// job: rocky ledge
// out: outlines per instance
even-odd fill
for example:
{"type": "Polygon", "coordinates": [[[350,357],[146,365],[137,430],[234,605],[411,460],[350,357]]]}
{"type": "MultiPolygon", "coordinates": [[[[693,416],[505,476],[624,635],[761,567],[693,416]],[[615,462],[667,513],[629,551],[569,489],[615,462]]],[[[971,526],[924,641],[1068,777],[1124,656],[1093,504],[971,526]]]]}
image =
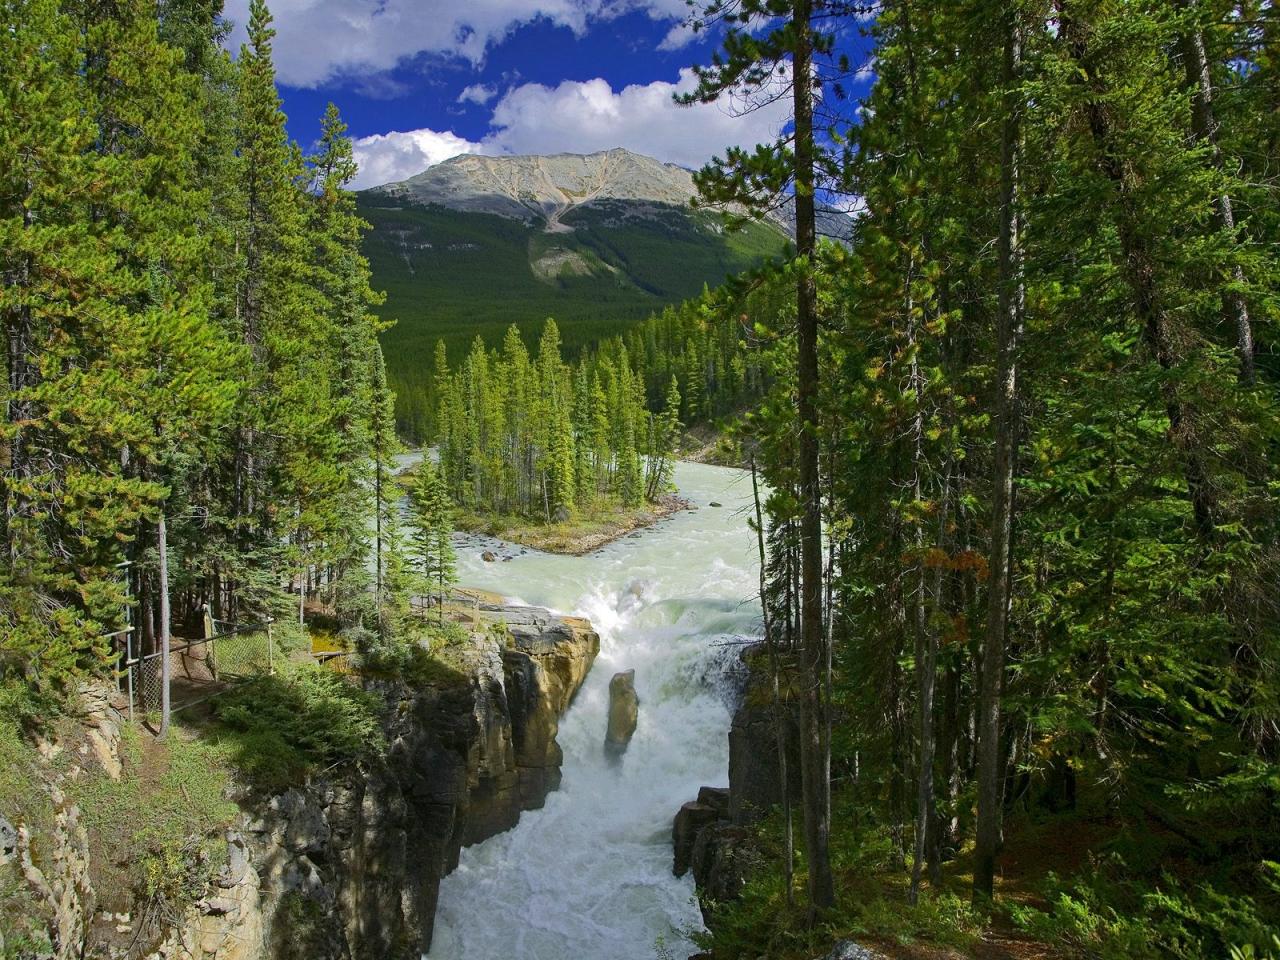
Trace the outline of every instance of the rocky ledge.
{"type": "MultiPolygon", "coordinates": [[[[388,705],[386,731],[389,747],[384,762],[274,799],[265,816],[249,825],[252,847],[266,869],[263,897],[270,904],[295,891],[330,913],[332,932],[301,955],[312,959],[356,957],[419,958],[431,945],[440,880],[457,866],[461,849],[515,826],[522,811],[542,807],[548,793],[559,786],[562,755],[556,739],[560,719],[587,676],[599,650],[599,637],[585,619],[558,616],[542,609],[509,605],[490,598],[478,602],[478,626],[465,646],[451,652],[452,671],[423,685],[381,684],[388,705]]],[[[267,926],[273,956],[290,956],[289,916],[267,926]]]]}
{"type": "MultiPolygon", "coordinates": [[[[599,651],[599,638],[588,621],[506,604],[491,596],[477,601],[475,627],[466,642],[449,649],[447,667],[420,681],[364,680],[385,699],[383,727],[388,749],[379,760],[344,765],[274,797],[241,796],[239,821],[226,835],[225,866],[198,901],[167,917],[160,944],[146,953],[155,960],[257,960],[268,957],[284,960],[418,960],[430,947],[440,880],[457,866],[461,849],[515,825],[522,811],[539,807],[560,781],[561,752],[556,739],[559,720],[585,679],[599,651]]],[[[50,781],[48,788],[58,812],[52,832],[39,840],[51,852],[43,873],[31,862],[32,838],[0,816],[0,868],[11,870],[30,888],[30,901],[48,923],[50,949],[32,955],[57,959],[139,956],[137,939],[121,948],[141,908],[122,914],[101,912],[90,869],[95,853],[79,821],[80,813],[50,781]]],[[[118,776],[121,716],[106,690],[85,691],[83,763],[96,763],[106,776],[118,776]]],[[[7,947],[0,932],[0,956],[7,947]]]]}
{"type": "MultiPolygon", "coordinates": [[[[738,898],[752,875],[766,866],[757,845],[752,825],[783,800],[777,732],[779,721],[783,724],[787,777],[786,790],[798,813],[801,790],[798,759],[799,747],[798,719],[789,704],[775,709],[768,658],[760,646],[743,649],[743,683],[729,733],[729,788],[701,787],[696,799],[685,803],[674,816],[672,829],[673,873],[678,877],[692,872],[704,923],[714,931],[720,908],[738,898]]],[[[882,954],[850,940],[841,940],[825,955],[814,960],[887,960],[882,954]]],[[[690,960],[713,960],[713,954],[699,954],[690,960]]]]}
{"type": "MultiPolygon", "coordinates": [[[[673,873],[678,877],[692,871],[705,923],[714,925],[717,907],[736,898],[761,859],[753,844],[750,826],[781,800],[775,713],[766,660],[757,647],[743,650],[744,681],[729,733],[729,788],[702,787],[696,799],[683,805],[673,820],[673,873]]],[[[784,718],[787,729],[788,779],[793,800],[799,798],[798,732],[793,715],[784,718]]]]}

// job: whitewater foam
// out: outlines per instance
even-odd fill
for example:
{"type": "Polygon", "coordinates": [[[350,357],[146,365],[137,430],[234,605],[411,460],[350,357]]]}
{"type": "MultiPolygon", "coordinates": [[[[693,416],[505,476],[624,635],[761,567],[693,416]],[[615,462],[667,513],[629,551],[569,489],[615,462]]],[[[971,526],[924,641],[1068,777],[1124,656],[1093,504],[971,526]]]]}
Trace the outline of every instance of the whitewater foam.
{"type": "MultiPolygon", "coordinates": [[[[753,601],[758,573],[752,536],[738,511],[703,509],[677,515],[634,539],[625,539],[584,558],[527,553],[500,565],[483,563],[478,545],[464,545],[459,560],[461,582],[589,618],[602,638],[599,659],[560,727],[559,742],[564,752],[563,784],[541,810],[525,813],[516,828],[463,851],[459,868],[442,882],[431,960],[636,960],[657,955],[660,941],[679,956],[689,932],[702,927],[691,881],[671,876],[670,822],[676,810],[703,785],[725,782],[730,705],[727,696],[738,646],[758,630],[758,609],[753,601]],[[634,668],[640,707],[637,729],[620,765],[607,763],[603,750],[610,676],[634,668]]],[[[675,476],[682,495],[703,506],[713,500],[741,508],[750,492],[739,470],[680,463],[675,476]]]]}

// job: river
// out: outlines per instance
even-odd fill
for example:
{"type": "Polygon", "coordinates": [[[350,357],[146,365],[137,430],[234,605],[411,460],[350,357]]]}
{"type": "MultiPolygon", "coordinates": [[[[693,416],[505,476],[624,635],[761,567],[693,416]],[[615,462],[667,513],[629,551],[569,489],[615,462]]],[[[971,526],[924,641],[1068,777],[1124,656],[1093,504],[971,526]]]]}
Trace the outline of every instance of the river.
{"type": "Polygon", "coordinates": [[[509,562],[483,562],[481,552],[490,545],[469,537],[459,541],[459,582],[490,589],[524,602],[589,617],[601,636],[601,654],[560,726],[559,741],[564,752],[563,783],[540,810],[525,813],[516,828],[463,851],[459,868],[442,881],[431,960],[642,960],[663,955],[659,944],[680,960],[689,954],[686,932],[702,927],[691,880],[672,877],[670,831],[673,814],[701,785],[726,783],[729,712],[724,693],[735,646],[758,630],[756,547],[746,521],[751,499],[749,475],[734,469],[681,463],[674,473],[679,492],[698,507],[584,557],[556,556],[504,546],[509,562]],[[637,731],[620,765],[609,764],[603,752],[609,680],[615,672],[633,668],[641,704],[637,731]]]}

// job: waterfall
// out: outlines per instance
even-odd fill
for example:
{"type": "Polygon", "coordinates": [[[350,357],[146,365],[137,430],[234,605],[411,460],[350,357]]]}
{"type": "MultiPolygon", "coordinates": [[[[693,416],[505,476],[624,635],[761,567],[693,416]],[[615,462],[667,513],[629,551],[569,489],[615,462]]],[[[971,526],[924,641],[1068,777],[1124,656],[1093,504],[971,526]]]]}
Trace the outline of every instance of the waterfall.
{"type": "Polygon", "coordinates": [[[687,933],[702,927],[691,880],[671,876],[670,826],[674,812],[704,784],[724,784],[727,777],[727,732],[730,721],[725,675],[735,661],[734,648],[758,630],[756,549],[746,519],[751,485],[741,470],[680,463],[675,478],[681,493],[699,507],[585,557],[555,556],[504,546],[509,562],[485,563],[479,556],[494,544],[464,537],[459,546],[460,582],[497,591],[527,602],[590,618],[601,636],[601,652],[591,674],[560,726],[559,741],[564,753],[563,784],[541,810],[525,813],[516,828],[463,851],[459,868],[442,883],[431,960],[635,960],[662,955],[660,945],[680,959],[688,954],[687,933]],[[620,764],[610,764],[603,751],[610,676],[634,668],[640,704],[638,728],[620,764]]]}

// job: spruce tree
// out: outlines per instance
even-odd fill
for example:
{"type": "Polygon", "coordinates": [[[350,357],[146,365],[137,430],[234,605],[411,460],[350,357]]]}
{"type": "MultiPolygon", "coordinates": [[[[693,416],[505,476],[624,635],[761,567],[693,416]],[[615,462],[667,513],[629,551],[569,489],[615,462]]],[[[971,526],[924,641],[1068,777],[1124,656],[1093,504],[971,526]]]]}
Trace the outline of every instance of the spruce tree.
{"type": "Polygon", "coordinates": [[[436,466],[428,459],[424,459],[419,465],[410,496],[412,535],[418,565],[427,588],[434,590],[439,623],[443,625],[443,611],[447,587],[456,582],[456,558],[451,539],[453,531],[453,509],[446,486],[436,466]]]}
{"type": "Polygon", "coordinates": [[[674,467],[673,457],[681,426],[679,415],[681,400],[677,378],[673,375],[670,380],[661,413],[656,416],[650,415],[653,439],[648,452],[646,491],[646,498],[653,502],[665,491],[670,482],[674,467]]]}

